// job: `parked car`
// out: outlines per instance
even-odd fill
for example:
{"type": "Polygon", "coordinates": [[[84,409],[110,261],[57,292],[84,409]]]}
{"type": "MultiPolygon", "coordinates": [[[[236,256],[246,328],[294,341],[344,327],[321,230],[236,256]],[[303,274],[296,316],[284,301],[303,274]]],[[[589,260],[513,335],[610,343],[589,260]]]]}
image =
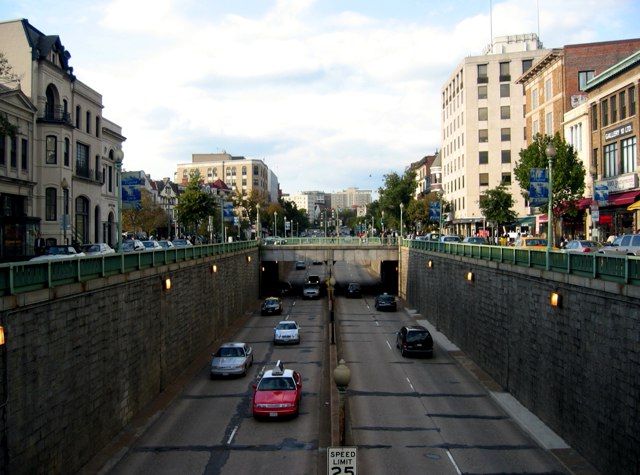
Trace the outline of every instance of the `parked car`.
{"type": "Polygon", "coordinates": [[[315,299],[320,298],[320,288],[319,284],[309,283],[305,283],[303,287],[303,294],[302,294],[304,299],[315,299]]]}
{"type": "Polygon", "coordinates": [[[346,295],[349,298],[359,298],[362,296],[361,293],[361,287],[359,283],[355,283],[351,282],[353,283],[349,283],[347,288],[346,295]]]}
{"type": "Polygon", "coordinates": [[[275,418],[287,416],[298,417],[302,395],[302,378],[299,372],[291,369],[285,368],[281,361],[278,361],[273,369],[265,371],[259,382],[253,385],[254,391],[252,402],[252,410],[254,418],[258,419],[263,417],[268,418],[275,418]]]}
{"type": "Polygon", "coordinates": [[[305,261],[300,260],[295,262],[295,269],[298,270],[302,270],[306,269],[306,265],[305,261]]]}
{"type": "Polygon", "coordinates": [[[135,239],[131,239],[122,242],[122,250],[123,252],[127,252],[144,251],[145,247],[142,241],[135,239]]]}
{"type": "Polygon", "coordinates": [[[161,245],[155,240],[144,240],[142,242],[145,248],[145,250],[152,251],[159,250],[163,249],[161,245]]]}
{"type": "Polygon", "coordinates": [[[71,258],[82,257],[86,255],[82,252],[77,252],[73,246],[69,245],[53,245],[45,248],[44,254],[35,257],[29,260],[34,261],[42,261],[63,259],[67,259],[71,258]]]}
{"type": "Polygon", "coordinates": [[[604,246],[597,252],[612,255],[631,255],[640,256],[640,234],[627,234],[629,235],[624,235],[617,238],[609,245],[604,246]]]}
{"type": "Polygon", "coordinates": [[[564,247],[564,251],[570,253],[590,253],[597,252],[602,247],[601,244],[596,241],[588,240],[571,240],[566,243],[564,247]]]}
{"type": "Polygon", "coordinates": [[[300,328],[296,322],[292,320],[287,320],[285,321],[280,321],[274,329],[274,344],[296,344],[300,343],[300,328]]]}
{"type": "Polygon", "coordinates": [[[484,238],[480,237],[465,237],[462,241],[463,243],[472,244],[484,245],[488,243],[487,242],[484,238]]]}
{"type": "Polygon", "coordinates": [[[165,249],[174,247],[174,245],[171,241],[167,240],[159,240],[158,243],[163,249],[165,249]]]}
{"type": "Polygon", "coordinates": [[[174,247],[188,247],[194,245],[187,239],[174,239],[172,242],[174,247]]]}
{"type": "Polygon", "coordinates": [[[414,355],[419,356],[433,357],[433,340],[431,335],[426,327],[419,325],[408,325],[403,327],[397,332],[396,339],[396,346],[400,351],[402,356],[414,355]]]}
{"type": "MultiPolygon", "coordinates": [[[[547,246],[547,239],[538,237],[530,236],[524,237],[519,237],[514,240],[513,246],[526,249],[545,250],[547,246]]],[[[552,246],[552,250],[559,250],[559,248],[552,246]]]]}
{"type": "Polygon", "coordinates": [[[81,251],[87,256],[94,256],[99,255],[112,254],[116,252],[112,247],[105,243],[95,243],[93,244],[85,244],[81,246],[81,251]]]}
{"type": "Polygon", "coordinates": [[[263,302],[261,308],[261,316],[272,315],[281,315],[283,310],[282,301],[277,297],[267,297],[263,302]]]}
{"type": "Polygon", "coordinates": [[[248,344],[241,342],[230,342],[222,344],[216,352],[212,355],[212,359],[210,367],[210,375],[211,379],[220,376],[240,375],[244,376],[253,362],[254,357],[252,348],[248,344]]]}
{"type": "Polygon", "coordinates": [[[395,312],[397,309],[397,304],[395,296],[385,293],[375,297],[374,305],[377,310],[382,311],[386,310],[395,312]]]}
{"type": "Polygon", "coordinates": [[[440,236],[439,241],[442,242],[449,242],[451,243],[460,242],[463,240],[459,237],[461,236],[453,235],[442,235],[444,236],[440,236]]]}

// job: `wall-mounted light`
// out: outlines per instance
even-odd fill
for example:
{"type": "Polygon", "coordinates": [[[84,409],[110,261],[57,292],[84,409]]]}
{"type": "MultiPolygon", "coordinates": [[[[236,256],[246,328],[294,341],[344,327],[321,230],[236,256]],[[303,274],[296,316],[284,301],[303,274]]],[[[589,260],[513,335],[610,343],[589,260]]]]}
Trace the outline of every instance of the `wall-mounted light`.
{"type": "Polygon", "coordinates": [[[213,273],[217,273],[217,265],[215,264],[214,263],[211,267],[211,272],[213,273]]]}
{"type": "Polygon", "coordinates": [[[561,307],[562,300],[561,296],[558,292],[554,291],[550,294],[550,305],[553,307],[561,307]]]}
{"type": "Polygon", "coordinates": [[[468,271],[466,274],[465,279],[470,282],[472,282],[475,280],[475,276],[473,272],[472,271],[468,271]]]}
{"type": "Polygon", "coordinates": [[[434,266],[434,262],[432,260],[428,260],[427,263],[427,268],[432,269],[434,266]]]}
{"type": "Polygon", "coordinates": [[[0,328],[0,346],[4,345],[5,344],[5,340],[4,329],[1,325],[0,328]]]}
{"type": "Polygon", "coordinates": [[[247,262],[250,263],[251,261],[251,257],[249,254],[246,258],[247,262]]]}
{"type": "Polygon", "coordinates": [[[172,284],[170,276],[166,276],[164,277],[163,278],[163,289],[166,290],[170,290],[172,284]]]}
{"type": "Polygon", "coordinates": [[[265,271],[265,267],[263,265],[261,268],[262,273],[263,272],[265,271]]]}

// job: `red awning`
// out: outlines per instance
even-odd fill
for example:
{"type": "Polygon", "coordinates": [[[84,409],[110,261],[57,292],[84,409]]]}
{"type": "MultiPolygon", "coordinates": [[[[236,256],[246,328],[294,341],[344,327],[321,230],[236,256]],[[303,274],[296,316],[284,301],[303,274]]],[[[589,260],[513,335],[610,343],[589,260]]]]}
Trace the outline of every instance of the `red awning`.
{"type": "Polygon", "coordinates": [[[579,210],[583,210],[589,208],[591,204],[592,200],[591,198],[582,198],[584,199],[579,199],[574,202],[577,209],[579,210]]]}
{"type": "Polygon", "coordinates": [[[636,190],[627,192],[615,194],[608,194],[608,202],[607,206],[619,206],[628,205],[636,201],[638,196],[640,196],[640,190],[636,190]]]}

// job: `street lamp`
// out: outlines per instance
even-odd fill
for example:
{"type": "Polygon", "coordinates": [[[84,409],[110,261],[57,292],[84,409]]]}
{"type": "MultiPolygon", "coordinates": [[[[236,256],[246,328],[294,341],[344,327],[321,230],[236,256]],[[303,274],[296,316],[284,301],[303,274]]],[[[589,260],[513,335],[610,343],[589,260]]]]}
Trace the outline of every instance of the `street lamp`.
{"type": "Polygon", "coordinates": [[[259,240],[260,238],[260,205],[258,202],[256,205],[257,214],[256,223],[256,240],[259,240]]]}
{"type": "Polygon", "coordinates": [[[400,206],[400,240],[402,240],[403,236],[403,211],[404,205],[401,201],[400,206]]]}
{"type": "Polygon", "coordinates": [[[121,175],[122,169],[122,165],[124,154],[120,149],[115,151],[114,155],[114,159],[116,167],[117,173],[117,186],[118,208],[118,234],[117,238],[118,252],[121,253],[122,251],[122,179],[121,175]]]}
{"type": "Polygon", "coordinates": [[[277,236],[277,211],[275,211],[274,214],[274,237],[277,236]]]}
{"type": "Polygon", "coordinates": [[[341,359],[333,372],[333,377],[338,391],[339,399],[339,419],[340,447],[345,443],[345,396],[351,377],[351,371],[348,366],[346,366],[344,359],[341,359]]]}
{"type": "Polygon", "coordinates": [[[552,142],[550,141],[546,148],[545,153],[548,160],[548,165],[549,169],[548,178],[549,182],[548,187],[548,206],[547,221],[548,227],[547,236],[546,259],[546,270],[550,270],[550,253],[553,240],[553,209],[552,205],[553,197],[553,193],[552,174],[553,164],[556,154],[556,149],[552,142]]]}

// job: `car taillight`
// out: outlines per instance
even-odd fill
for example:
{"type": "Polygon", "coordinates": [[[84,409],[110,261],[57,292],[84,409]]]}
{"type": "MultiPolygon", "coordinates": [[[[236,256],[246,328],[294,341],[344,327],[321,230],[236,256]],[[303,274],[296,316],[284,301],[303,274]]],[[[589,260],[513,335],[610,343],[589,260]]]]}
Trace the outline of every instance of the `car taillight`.
{"type": "Polygon", "coordinates": [[[584,248],[583,247],[582,252],[587,252],[585,253],[591,252],[591,249],[589,248],[584,248]]]}

